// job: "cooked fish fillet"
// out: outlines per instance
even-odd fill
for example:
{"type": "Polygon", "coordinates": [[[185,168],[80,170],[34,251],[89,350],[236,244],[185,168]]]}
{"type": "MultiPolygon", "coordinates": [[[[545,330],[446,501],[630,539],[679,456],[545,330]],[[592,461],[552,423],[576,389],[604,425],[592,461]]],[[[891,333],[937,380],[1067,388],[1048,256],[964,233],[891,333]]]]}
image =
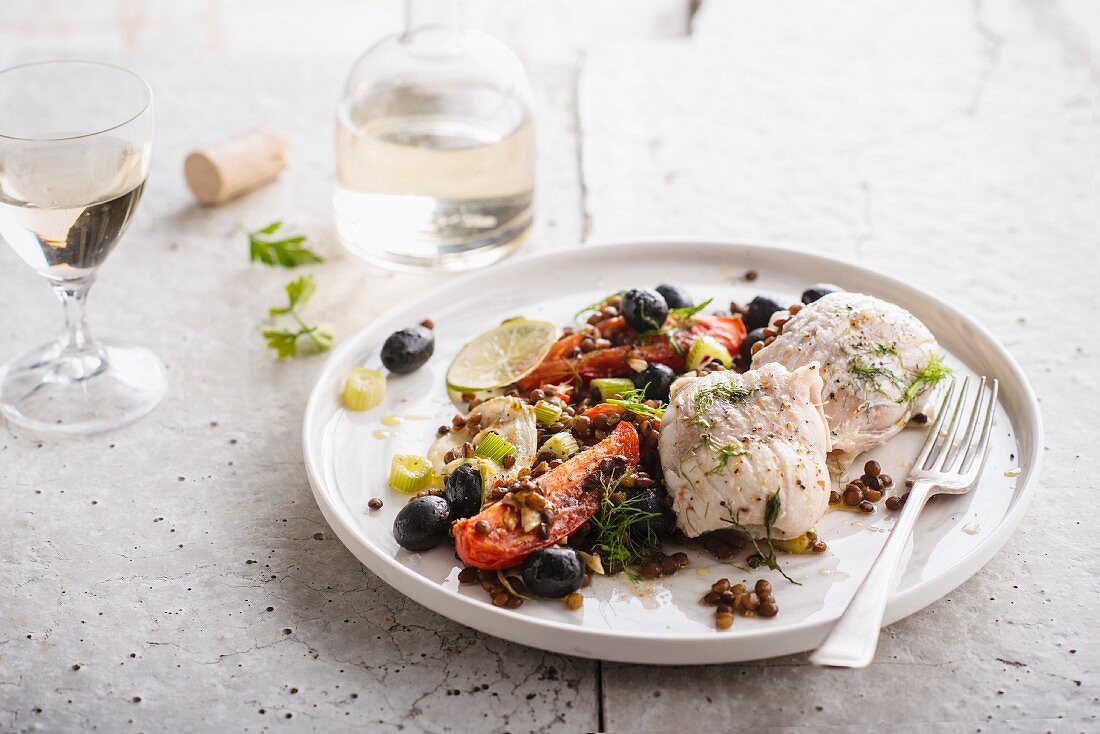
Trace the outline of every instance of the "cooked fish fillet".
{"type": "Polygon", "coordinates": [[[486,433],[495,432],[516,448],[516,460],[511,469],[496,466],[495,477],[505,479],[513,479],[522,468],[531,466],[537,450],[537,431],[534,410],[528,403],[513,397],[496,397],[479,404],[466,417],[466,423],[462,429],[450,431],[434,441],[428,452],[428,457],[437,473],[442,473],[445,465],[444,458],[447,452],[469,442],[476,446],[486,433]]]}
{"type": "Polygon", "coordinates": [[[817,365],[806,365],[792,372],[776,363],[745,373],[717,372],[698,377],[682,378],[672,385],[671,401],[662,421],[659,447],[666,484],[673,498],[679,526],[690,538],[712,530],[730,529],[734,521],[756,537],[764,537],[766,509],[772,497],[779,500],[779,513],[772,526],[772,536],[781,539],[795,538],[810,529],[826,511],[831,484],[825,457],[830,448],[828,427],[821,406],[822,382],[817,365]]]}
{"type": "Polygon", "coordinates": [[[843,470],[861,453],[884,442],[901,430],[916,412],[925,412],[935,384],[947,374],[940,349],[932,333],[907,310],[886,301],[859,293],[836,292],[802,308],[794,317],[782,311],[772,319],[788,318],[776,340],[753,355],[754,369],[773,362],[791,369],[813,363],[819,364],[824,382],[825,412],[829,423],[833,453],[830,458],[833,470],[843,470]]]}

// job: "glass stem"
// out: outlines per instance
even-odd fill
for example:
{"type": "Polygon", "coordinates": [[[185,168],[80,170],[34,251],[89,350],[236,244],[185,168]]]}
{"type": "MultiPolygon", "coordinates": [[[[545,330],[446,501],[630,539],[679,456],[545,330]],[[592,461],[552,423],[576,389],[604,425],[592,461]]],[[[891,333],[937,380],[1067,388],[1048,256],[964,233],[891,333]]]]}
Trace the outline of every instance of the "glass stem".
{"type": "Polygon", "coordinates": [[[58,282],[52,282],[51,286],[62,305],[64,314],[63,331],[58,340],[62,355],[78,355],[98,350],[86,323],[85,309],[88,292],[94,280],[93,276],[77,280],[58,282]]]}

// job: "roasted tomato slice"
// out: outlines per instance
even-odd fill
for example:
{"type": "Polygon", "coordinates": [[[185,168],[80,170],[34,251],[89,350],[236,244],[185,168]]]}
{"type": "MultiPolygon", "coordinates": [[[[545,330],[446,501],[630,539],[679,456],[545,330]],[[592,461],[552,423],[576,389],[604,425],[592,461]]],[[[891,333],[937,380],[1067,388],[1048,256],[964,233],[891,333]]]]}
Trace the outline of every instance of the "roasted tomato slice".
{"type": "Polygon", "coordinates": [[[629,465],[636,465],[639,460],[639,445],[637,432],[630,423],[619,424],[604,440],[578,454],[536,480],[545,498],[554,508],[555,518],[549,529],[548,537],[542,538],[534,531],[523,531],[516,509],[499,501],[473,517],[459,520],[452,525],[456,551],[464,564],[487,570],[501,569],[518,564],[531,551],[557,543],[576,530],[597,512],[601,501],[600,490],[585,488],[585,480],[595,472],[603,459],[619,455],[625,456],[629,465]],[[474,527],[480,522],[488,523],[488,533],[479,533],[474,527]]]}

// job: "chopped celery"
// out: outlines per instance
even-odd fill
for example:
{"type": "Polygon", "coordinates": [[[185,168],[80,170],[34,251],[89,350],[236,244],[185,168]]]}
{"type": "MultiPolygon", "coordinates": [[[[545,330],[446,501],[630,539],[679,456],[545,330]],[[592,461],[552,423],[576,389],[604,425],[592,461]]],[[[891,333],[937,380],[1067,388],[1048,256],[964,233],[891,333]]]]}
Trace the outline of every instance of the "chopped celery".
{"type": "Polygon", "coordinates": [[[428,487],[433,481],[432,463],[424,457],[412,455],[395,455],[391,462],[391,468],[389,476],[389,484],[398,491],[405,493],[415,493],[428,487]]]}
{"type": "Polygon", "coordinates": [[[493,432],[488,432],[475,447],[475,455],[500,463],[506,455],[516,453],[516,448],[498,434],[493,432]]]}
{"type": "Polygon", "coordinates": [[[599,392],[601,399],[605,401],[614,397],[615,395],[634,390],[635,386],[630,378],[598,378],[591,380],[590,386],[599,392]]]}
{"type": "Polygon", "coordinates": [[[546,440],[540,449],[540,452],[547,451],[551,453],[559,459],[565,460],[579,452],[580,446],[570,431],[563,431],[555,434],[546,440]]]}
{"type": "Polygon", "coordinates": [[[712,337],[708,336],[700,336],[695,339],[689,351],[687,358],[687,368],[691,370],[697,369],[711,361],[717,361],[727,368],[731,367],[733,361],[729,352],[722,344],[712,337]]]}
{"type": "Polygon", "coordinates": [[[386,383],[385,375],[379,371],[363,368],[355,368],[350,371],[345,381],[342,395],[344,404],[347,409],[353,411],[364,411],[377,406],[383,401],[385,395],[386,383]]]}
{"type": "Polygon", "coordinates": [[[538,401],[534,408],[535,415],[537,422],[541,425],[550,425],[556,423],[560,418],[563,412],[560,406],[544,401],[538,401]]]}

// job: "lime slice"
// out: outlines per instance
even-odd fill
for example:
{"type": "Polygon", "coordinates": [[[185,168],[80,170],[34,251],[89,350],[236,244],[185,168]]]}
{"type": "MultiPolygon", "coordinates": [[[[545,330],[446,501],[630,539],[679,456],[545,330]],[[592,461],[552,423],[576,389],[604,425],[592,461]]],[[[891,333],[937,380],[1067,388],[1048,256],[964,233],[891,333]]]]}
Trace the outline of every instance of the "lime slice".
{"type": "Polygon", "coordinates": [[[549,322],[513,319],[479,336],[465,345],[455,358],[447,372],[447,388],[462,392],[475,392],[503,387],[522,379],[539,365],[556,339],[557,327],[549,322]]]}

